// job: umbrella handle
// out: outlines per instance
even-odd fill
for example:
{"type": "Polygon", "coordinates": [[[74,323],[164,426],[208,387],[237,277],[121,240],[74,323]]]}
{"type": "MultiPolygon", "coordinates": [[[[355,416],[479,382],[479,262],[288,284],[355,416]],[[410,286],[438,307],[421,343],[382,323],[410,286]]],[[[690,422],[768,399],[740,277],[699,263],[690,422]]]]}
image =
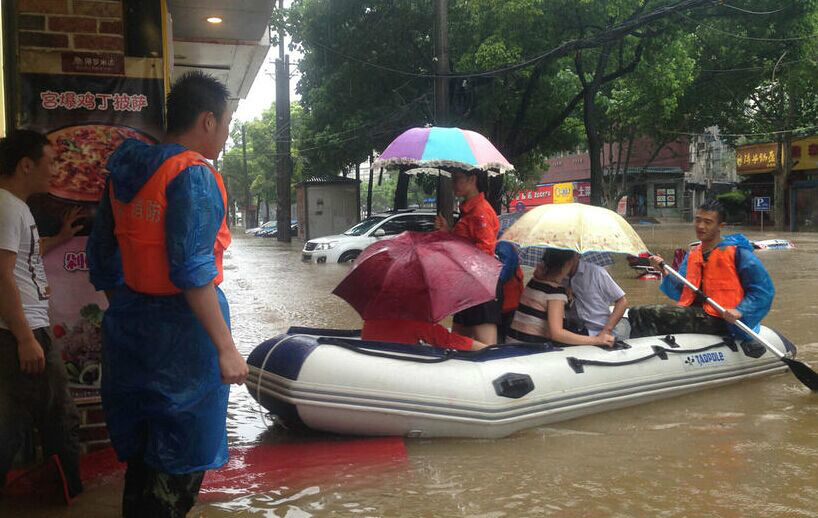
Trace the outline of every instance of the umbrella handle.
{"type": "MultiPolygon", "coordinates": [[[[670,274],[683,283],[690,289],[705,299],[707,303],[714,307],[724,315],[725,310],[722,306],[710,298],[686,278],[662,261],[660,264],[661,269],[670,274]]],[[[742,320],[737,320],[735,324],[743,331],[754,338],[766,347],[780,359],[789,358],[789,355],[782,352],[750,328],[742,320]]]]}

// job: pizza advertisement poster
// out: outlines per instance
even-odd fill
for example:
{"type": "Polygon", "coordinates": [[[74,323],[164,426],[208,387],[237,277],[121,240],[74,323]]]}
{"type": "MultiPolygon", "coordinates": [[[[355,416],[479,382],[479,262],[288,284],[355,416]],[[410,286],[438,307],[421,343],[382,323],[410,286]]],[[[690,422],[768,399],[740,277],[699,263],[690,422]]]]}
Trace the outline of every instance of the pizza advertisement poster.
{"type": "Polygon", "coordinates": [[[105,165],[110,154],[128,137],[154,144],[162,133],[164,104],[162,79],[127,78],[120,76],[22,74],[20,126],[45,133],[56,150],[55,173],[51,184],[50,195],[68,202],[84,203],[96,203],[103,192],[107,172],[105,165]]]}
{"type": "Polygon", "coordinates": [[[121,75],[79,75],[22,73],[18,125],[45,134],[55,149],[55,163],[49,193],[31,197],[29,203],[42,237],[57,234],[60,230],[64,216],[71,208],[80,207],[82,228],[75,238],[47,252],[43,259],[53,296],[50,302],[51,335],[63,350],[70,382],[85,386],[98,386],[100,375],[101,315],[106,306],[105,296],[95,291],[89,280],[85,246],[92,225],[97,204],[103,193],[108,172],[105,167],[109,157],[120,144],[130,137],[148,143],[156,143],[162,135],[164,107],[164,85],[162,79],[125,77],[121,75]]]}

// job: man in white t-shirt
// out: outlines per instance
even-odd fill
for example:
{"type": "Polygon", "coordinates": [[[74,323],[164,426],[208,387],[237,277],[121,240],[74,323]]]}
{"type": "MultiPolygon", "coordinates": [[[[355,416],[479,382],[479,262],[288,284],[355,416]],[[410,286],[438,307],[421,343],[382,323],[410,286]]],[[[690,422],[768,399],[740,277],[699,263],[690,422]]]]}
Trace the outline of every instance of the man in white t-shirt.
{"type": "Polygon", "coordinates": [[[17,130],[0,140],[0,410],[0,490],[29,428],[36,425],[40,433],[45,458],[57,455],[65,476],[69,496],[74,496],[83,490],[79,475],[79,416],[67,388],[67,377],[60,350],[51,341],[47,331],[49,326],[48,309],[49,288],[41,255],[46,247],[52,247],[73,237],[79,228],[73,225],[77,214],[67,218],[60,233],[54,237],[41,239],[26,201],[33,193],[48,192],[55,152],[46,137],[33,131],[17,130]]]}
{"type": "Polygon", "coordinates": [[[571,273],[569,284],[573,297],[573,302],[566,313],[570,323],[579,329],[586,331],[592,337],[604,332],[613,335],[619,339],[629,339],[630,329],[627,319],[621,319],[628,305],[625,293],[604,268],[584,260],[580,260],[571,273]],[[613,304],[613,310],[609,309],[613,304]]]}

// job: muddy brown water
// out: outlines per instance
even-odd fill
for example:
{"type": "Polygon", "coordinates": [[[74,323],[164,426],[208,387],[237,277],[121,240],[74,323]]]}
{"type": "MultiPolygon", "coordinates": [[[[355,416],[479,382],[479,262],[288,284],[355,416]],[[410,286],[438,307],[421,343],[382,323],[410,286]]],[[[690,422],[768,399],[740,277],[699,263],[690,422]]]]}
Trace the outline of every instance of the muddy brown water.
{"type": "MultiPolygon", "coordinates": [[[[405,441],[407,459],[389,463],[359,465],[352,460],[282,478],[281,483],[260,492],[237,486],[235,498],[197,504],[189,516],[338,517],[448,516],[493,518],[525,516],[585,517],[815,517],[818,513],[818,399],[788,373],[524,431],[499,440],[438,439],[405,441]]],[[[248,354],[254,346],[291,325],[350,328],[361,325],[356,313],[330,292],[348,270],[348,266],[302,264],[298,241],[289,246],[270,240],[237,235],[226,263],[224,290],[231,305],[234,337],[242,353],[248,354]]],[[[799,358],[818,366],[818,234],[747,233],[751,239],[790,238],[798,245],[796,250],[757,252],[776,284],[776,299],[765,324],[779,330],[799,347],[799,358]]],[[[285,449],[287,444],[332,440],[320,435],[305,437],[278,429],[268,429],[260,411],[244,387],[232,387],[227,433],[232,447],[272,442],[285,449]]],[[[114,477],[92,486],[69,508],[0,503],[0,516],[118,517],[122,477],[114,477]]],[[[695,239],[690,225],[667,224],[637,228],[650,247],[669,258],[673,249],[695,239]]],[[[665,302],[654,281],[641,281],[621,260],[609,269],[633,304],[665,302]]]]}

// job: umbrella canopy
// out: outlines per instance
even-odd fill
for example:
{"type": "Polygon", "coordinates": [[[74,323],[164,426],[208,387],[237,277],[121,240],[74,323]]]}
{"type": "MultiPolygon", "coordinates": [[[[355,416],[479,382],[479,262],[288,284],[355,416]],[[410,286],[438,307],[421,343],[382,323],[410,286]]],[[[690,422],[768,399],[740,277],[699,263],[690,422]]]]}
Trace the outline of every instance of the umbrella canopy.
{"type": "Polygon", "coordinates": [[[355,262],[353,268],[332,293],[349,302],[365,320],[396,319],[436,322],[448,315],[495,298],[501,264],[494,258],[479,250],[469,241],[446,232],[404,232],[395,238],[376,242],[365,249],[355,262]]]}
{"type": "Polygon", "coordinates": [[[574,250],[582,254],[589,252],[609,252],[636,255],[647,250],[646,245],[630,225],[619,215],[609,209],[576,203],[542,205],[529,211],[515,223],[503,234],[502,239],[514,242],[523,247],[540,246],[574,250]]]}
{"type": "MultiPolygon", "coordinates": [[[[513,243],[519,255],[521,265],[536,267],[541,260],[548,247],[540,246],[534,246],[522,247],[515,243],[513,243]]],[[[582,260],[604,267],[614,264],[614,259],[611,253],[603,252],[588,252],[582,255],[582,260]]],[[[502,236],[505,231],[525,214],[524,210],[498,215],[500,226],[498,233],[498,239],[502,236]]]]}
{"type": "MultiPolygon", "coordinates": [[[[544,253],[550,247],[540,246],[530,246],[528,247],[519,247],[520,264],[527,266],[536,267],[542,260],[544,253]]],[[[615,262],[612,254],[608,252],[587,252],[581,255],[581,260],[603,267],[612,266],[615,262]]]]}
{"type": "Polygon", "coordinates": [[[486,171],[490,174],[498,174],[513,170],[513,167],[485,137],[475,132],[457,128],[427,127],[409,129],[396,138],[390,144],[373,164],[373,168],[378,169],[393,166],[409,166],[408,173],[430,172],[438,173],[440,169],[454,168],[468,171],[476,169],[486,171]]]}

